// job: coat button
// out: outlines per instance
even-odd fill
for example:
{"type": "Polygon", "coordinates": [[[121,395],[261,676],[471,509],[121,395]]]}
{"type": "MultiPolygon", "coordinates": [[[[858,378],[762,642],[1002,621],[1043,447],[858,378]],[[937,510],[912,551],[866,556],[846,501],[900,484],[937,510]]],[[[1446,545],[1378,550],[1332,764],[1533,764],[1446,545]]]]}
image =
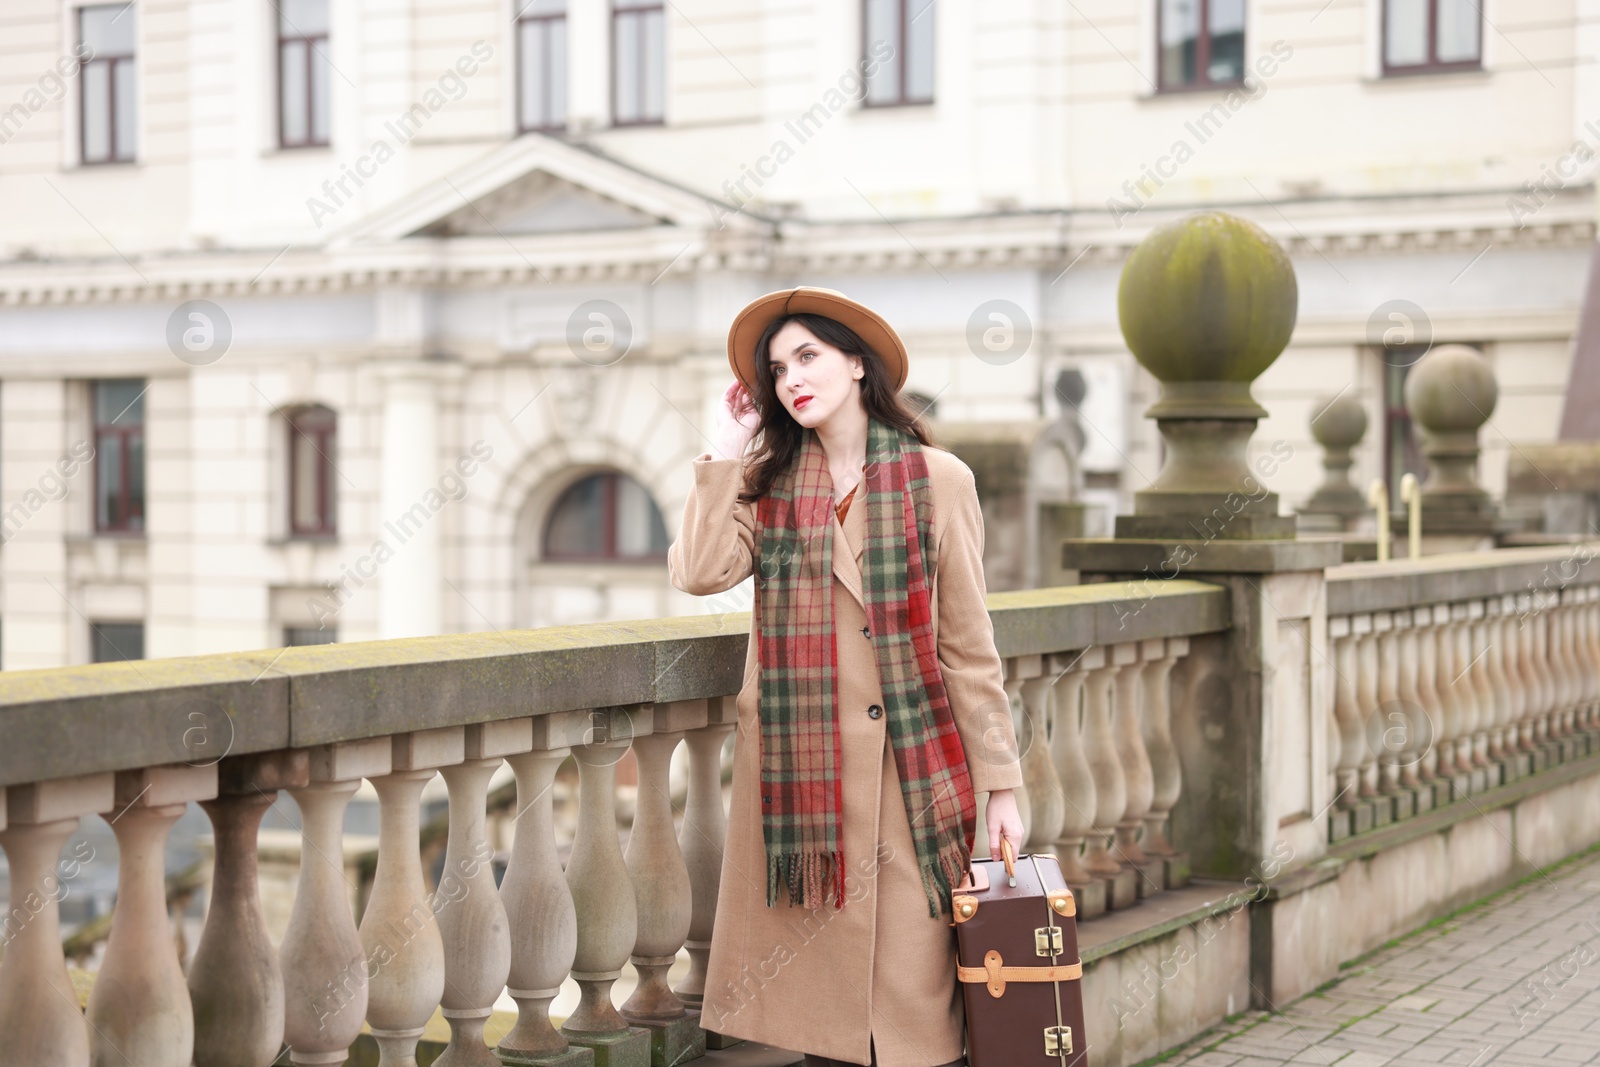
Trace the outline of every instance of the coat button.
{"type": "Polygon", "coordinates": [[[875,704],[866,709],[870,718],[875,720],[880,718],[884,712],[880,705],[875,704]]]}

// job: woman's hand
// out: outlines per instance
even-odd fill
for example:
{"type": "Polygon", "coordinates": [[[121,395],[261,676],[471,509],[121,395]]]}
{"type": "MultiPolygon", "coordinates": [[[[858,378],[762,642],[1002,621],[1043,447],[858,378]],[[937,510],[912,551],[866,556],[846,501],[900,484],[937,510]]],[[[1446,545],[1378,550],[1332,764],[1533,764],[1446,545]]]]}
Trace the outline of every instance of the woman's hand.
{"type": "Polygon", "coordinates": [[[717,416],[719,458],[741,458],[760,425],[760,416],[745,386],[736,379],[724,392],[717,416]]]}
{"type": "Polygon", "coordinates": [[[1017,803],[1012,789],[990,791],[986,811],[988,837],[991,857],[1001,857],[1000,841],[1003,836],[1012,842],[1014,855],[1021,853],[1025,835],[1017,803]]]}

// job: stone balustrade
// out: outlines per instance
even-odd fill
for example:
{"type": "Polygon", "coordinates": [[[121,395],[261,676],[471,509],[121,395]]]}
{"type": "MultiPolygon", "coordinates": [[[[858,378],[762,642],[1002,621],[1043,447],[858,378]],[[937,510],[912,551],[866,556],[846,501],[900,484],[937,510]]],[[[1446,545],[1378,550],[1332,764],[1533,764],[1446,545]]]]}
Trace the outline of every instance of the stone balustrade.
{"type": "Polygon", "coordinates": [[[1327,614],[1333,689],[1326,768],[1335,802],[1328,816],[1330,843],[1451,804],[1600,750],[1600,572],[1594,544],[1427,557],[1421,561],[1349,564],[1327,572],[1327,614]]]}
{"type": "MultiPolygon", "coordinates": [[[[698,1022],[725,828],[720,755],[733,724],[749,628],[747,613],[98,665],[0,675],[0,705],[9,744],[0,747],[0,841],[11,864],[12,894],[0,980],[0,1047],[38,1067],[119,1063],[266,1066],[287,1046],[292,1064],[341,1064],[365,1027],[385,1067],[413,1065],[425,1025],[439,1009],[451,1032],[441,1063],[680,1063],[706,1048],[698,1022]],[[102,964],[82,1011],[62,954],[58,906],[74,875],[61,850],[82,817],[104,814],[120,844],[118,901],[102,964]],[[188,801],[200,801],[215,826],[215,869],[209,914],[187,976],[169,937],[161,855],[168,831],[188,801]],[[296,802],[304,831],[297,893],[285,937],[274,947],[262,916],[254,843],[263,813],[285,791],[296,802]],[[378,791],[381,818],[376,872],[361,915],[353,913],[341,837],[343,812],[363,778],[378,791]],[[516,772],[518,820],[504,884],[495,886],[484,815],[486,784],[504,760],[516,772]],[[450,833],[441,877],[429,886],[419,854],[419,794],[436,773],[448,784],[450,833]],[[569,753],[580,772],[577,834],[564,872],[556,857],[551,782],[569,753]],[[625,852],[614,814],[615,763],[631,747],[638,761],[639,799],[625,852]],[[682,830],[675,832],[667,769],[680,742],[688,747],[689,785],[682,830]],[[518,1020],[492,1051],[483,1027],[503,990],[516,1002],[518,1020]],[[567,977],[582,990],[578,1008],[558,1027],[547,1012],[567,977]],[[631,962],[640,980],[620,1007],[611,988],[631,962]],[[666,974],[682,948],[693,966],[675,989],[666,974]]],[[[1183,792],[1170,695],[1193,638],[1229,627],[1225,591],[1195,581],[1054,588],[991,596],[991,614],[1022,749],[1031,849],[1057,851],[1089,916],[1182,883],[1186,865],[1166,825],[1183,792]]]]}

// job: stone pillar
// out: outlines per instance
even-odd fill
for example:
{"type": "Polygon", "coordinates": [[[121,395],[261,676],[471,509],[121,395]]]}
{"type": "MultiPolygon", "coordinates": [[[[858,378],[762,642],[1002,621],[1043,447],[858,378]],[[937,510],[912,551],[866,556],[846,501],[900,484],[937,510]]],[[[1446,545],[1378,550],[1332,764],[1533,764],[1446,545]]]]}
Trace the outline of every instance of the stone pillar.
{"type": "Polygon", "coordinates": [[[1128,256],[1118,289],[1119,322],[1130,351],[1160,384],[1159,398],[1149,410],[1165,445],[1165,463],[1151,486],[1135,494],[1133,513],[1116,517],[1114,539],[1065,541],[1062,566],[1080,570],[1085,581],[1195,579],[1223,585],[1231,592],[1232,624],[1226,634],[1194,642],[1181,681],[1192,713],[1174,716],[1172,727],[1184,790],[1170,817],[1170,838],[1187,849],[1196,876],[1236,879],[1305,866],[1326,852],[1328,831],[1325,815],[1334,803],[1329,756],[1330,675],[1323,570],[1342,561],[1342,546],[1335,541],[1301,541],[1267,482],[1293,454],[1288,442],[1251,442],[1257,422],[1267,412],[1251,396],[1251,384],[1288,345],[1297,316],[1298,286],[1290,259],[1277,242],[1252,223],[1222,212],[1200,212],[1156,229],[1128,256]]]}
{"type": "Polygon", "coordinates": [[[437,484],[451,462],[441,453],[441,388],[461,376],[457,364],[411,360],[385,365],[379,474],[379,525],[374,534],[394,553],[379,572],[379,637],[388,638],[435,635],[444,632],[443,605],[444,576],[442,546],[448,505],[437,484]]]}
{"type": "Polygon", "coordinates": [[[1499,391],[1491,366],[1475,349],[1462,345],[1441,345],[1428,352],[1407,374],[1404,392],[1406,407],[1420,429],[1429,472],[1422,488],[1422,524],[1425,554],[1491,548],[1499,516],[1497,506],[1477,483],[1476,468],[1479,452],[1478,432],[1494,411],[1499,391]]]}
{"type": "Polygon", "coordinates": [[[1310,425],[1312,434],[1324,451],[1323,459],[1324,475],[1323,483],[1299,510],[1301,529],[1308,532],[1343,532],[1351,529],[1367,510],[1365,496],[1351,481],[1350,470],[1353,464],[1352,449],[1362,441],[1368,425],[1368,416],[1359,399],[1347,391],[1317,401],[1310,425]]]}

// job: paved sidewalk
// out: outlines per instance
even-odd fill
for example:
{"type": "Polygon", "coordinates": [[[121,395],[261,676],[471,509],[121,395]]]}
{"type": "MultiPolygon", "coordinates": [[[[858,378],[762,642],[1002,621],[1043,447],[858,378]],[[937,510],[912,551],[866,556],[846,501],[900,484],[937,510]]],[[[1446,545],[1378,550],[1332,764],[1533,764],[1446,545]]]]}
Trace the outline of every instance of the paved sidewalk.
{"type": "Polygon", "coordinates": [[[1347,969],[1331,985],[1286,1006],[1280,1014],[1249,1012],[1192,1042],[1162,1062],[1197,1067],[1248,1067],[1288,1063],[1346,1067],[1375,1067],[1380,1064],[1479,1067],[1489,1064],[1580,1064],[1600,1062],[1600,853],[1591,852],[1384,948],[1347,969]]]}

